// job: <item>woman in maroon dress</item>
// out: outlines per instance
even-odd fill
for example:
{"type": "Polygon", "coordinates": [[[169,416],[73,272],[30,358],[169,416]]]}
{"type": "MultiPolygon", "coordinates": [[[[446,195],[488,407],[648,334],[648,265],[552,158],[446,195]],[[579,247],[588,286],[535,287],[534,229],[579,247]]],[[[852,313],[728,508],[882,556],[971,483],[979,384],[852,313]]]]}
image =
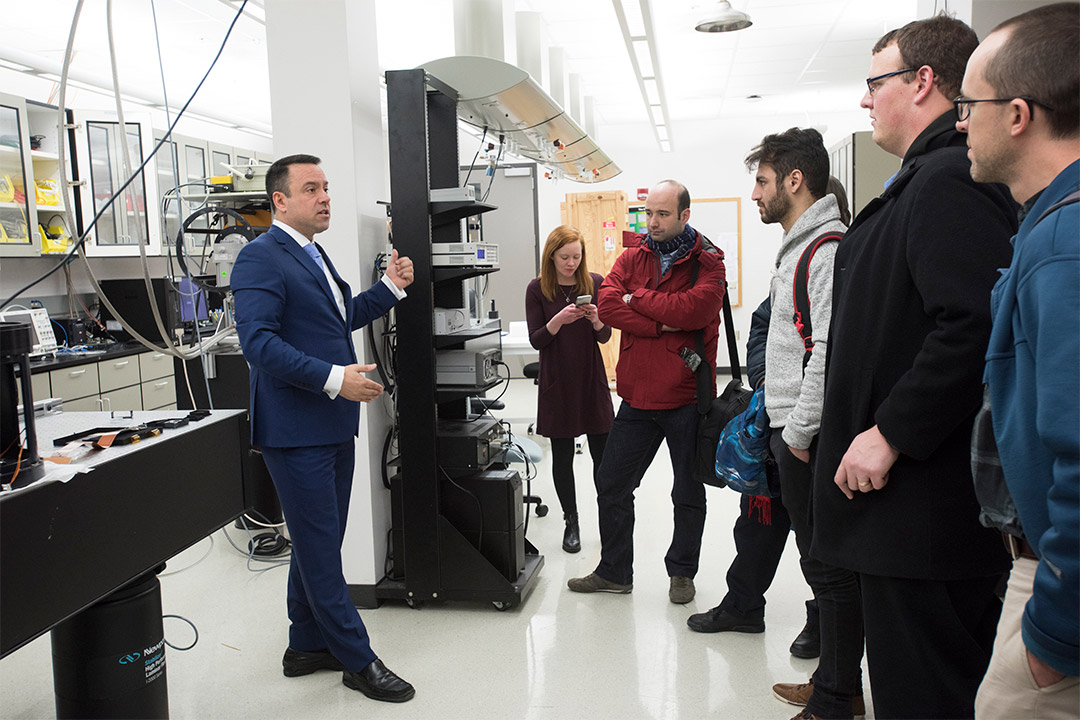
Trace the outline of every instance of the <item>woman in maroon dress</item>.
{"type": "Polygon", "coordinates": [[[586,434],[595,477],[613,419],[613,405],[603,362],[597,344],[609,341],[611,329],[599,321],[594,299],[604,277],[588,272],[582,235],[576,228],[564,225],[554,229],[548,237],[542,254],[540,277],[531,281],[526,290],[526,315],[531,345],[539,351],[540,357],[537,433],[550,439],[553,463],[552,474],[566,523],[562,546],[564,552],[580,552],[580,537],[573,466],[575,437],[586,434]],[[591,296],[588,301],[576,306],[577,297],[591,296]]]}

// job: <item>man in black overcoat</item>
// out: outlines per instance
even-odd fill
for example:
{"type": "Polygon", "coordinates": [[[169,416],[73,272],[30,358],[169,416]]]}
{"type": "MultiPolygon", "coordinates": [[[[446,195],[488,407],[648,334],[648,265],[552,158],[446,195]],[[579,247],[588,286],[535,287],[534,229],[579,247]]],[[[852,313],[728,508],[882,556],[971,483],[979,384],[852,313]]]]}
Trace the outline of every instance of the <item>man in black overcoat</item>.
{"type": "Polygon", "coordinates": [[[993,591],[1009,561],[999,534],[980,525],[969,465],[970,426],[980,404],[983,361],[990,330],[989,292],[1011,256],[1009,239],[1016,229],[1015,205],[1005,187],[972,182],[964,137],[956,131],[954,106],[967,60],[979,42],[974,32],[961,21],[941,15],[888,32],[875,46],[862,107],[869,109],[875,143],[904,161],[882,194],[858,214],[837,252],[824,407],[814,481],[812,554],[823,562],[857,571],[860,579],[872,699],[876,718],[972,718],[975,693],[987,666],[1001,605],[993,591]]]}

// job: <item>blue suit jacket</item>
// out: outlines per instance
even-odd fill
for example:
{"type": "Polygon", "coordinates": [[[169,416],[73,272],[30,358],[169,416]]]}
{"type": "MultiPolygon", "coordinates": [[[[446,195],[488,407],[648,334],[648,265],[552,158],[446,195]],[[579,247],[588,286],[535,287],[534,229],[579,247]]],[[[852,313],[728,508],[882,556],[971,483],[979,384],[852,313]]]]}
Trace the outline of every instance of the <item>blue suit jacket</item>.
{"type": "Polygon", "coordinates": [[[249,365],[253,446],[294,447],[336,444],[351,440],[358,433],[359,403],[339,397],[331,400],[322,389],[333,365],[349,365],[357,361],[350,334],[388,311],[397,302],[393,292],[381,282],[354,297],[320,246],[323,258],[346,299],[347,317],[343,321],[323,272],[286,231],[274,226],[242,249],[234,266],[230,283],[235,297],[236,325],[243,353],[249,365]]]}

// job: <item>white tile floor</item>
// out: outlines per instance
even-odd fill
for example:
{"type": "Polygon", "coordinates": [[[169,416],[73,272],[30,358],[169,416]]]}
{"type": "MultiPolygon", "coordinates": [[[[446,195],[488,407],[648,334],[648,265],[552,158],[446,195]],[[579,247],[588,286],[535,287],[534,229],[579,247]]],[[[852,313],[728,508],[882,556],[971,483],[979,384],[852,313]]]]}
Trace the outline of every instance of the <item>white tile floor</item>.
{"type": "MultiPolygon", "coordinates": [[[[576,556],[561,552],[562,521],[547,462],[541,464],[533,488],[553,509],[546,518],[531,517],[529,537],[546,557],[539,581],[522,606],[500,613],[486,603],[457,603],[414,610],[395,602],[362,613],[377,651],[387,664],[417,687],[416,699],[402,705],[379,704],[343,687],[338,673],[321,672],[294,680],[282,677],[279,661],[287,641],[284,566],[254,575],[246,570],[246,558],[233,550],[218,531],[211,550],[207,539],[170,561],[166,573],[190,568],[162,578],[164,613],[184,616],[198,625],[199,643],[188,652],[167,651],[171,716],[175,718],[653,718],[790,718],[798,709],[775,700],[769,687],[776,682],[804,682],[817,662],[795,659],[787,648],[804,624],[804,600],[811,596],[800,574],[794,540],[790,541],[768,599],[765,634],[697,634],[686,628],[686,617],[716,605],[726,592],[724,575],[734,553],[731,531],[739,506],[736,493],[711,488],[696,599],[684,607],[669,603],[663,557],[671,535],[670,464],[662,447],[637,496],[635,589],[631,595],[579,595],[566,590],[566,580],[592,571],[600,554],[589,454],[578,455],[576,469],[584,549],[576,556]]],[[[0,716],[12,720],[55,716],[48,635],[0,661],[0,716]]],[[[515,380],[507,394],[507,417],[526,418],[535,411],[535,389],[530,381],[515,380]]],[[[181,647],[191,643],[192,632],[181,620],[165,619],[166,639],[181,647]]]]}

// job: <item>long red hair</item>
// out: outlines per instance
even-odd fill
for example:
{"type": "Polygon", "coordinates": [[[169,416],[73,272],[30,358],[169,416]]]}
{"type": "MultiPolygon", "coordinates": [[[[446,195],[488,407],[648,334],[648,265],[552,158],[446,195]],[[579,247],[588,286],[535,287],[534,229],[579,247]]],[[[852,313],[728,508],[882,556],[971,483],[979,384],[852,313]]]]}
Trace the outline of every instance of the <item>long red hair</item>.
{"type": "Polygon", "coordinates": [[[586,259],[586,250],[584,238],[578,229],[569,225],[560,225],[552,230],[546,241],[541,258],[540,284],[543,295],[550,301],[555,300],[558,283],[558,274],[554,265],[554,254],[560,249],[571,242],[579,242],[581,246],[581,261],[575,272],[575,293],[579,295],[592,295],[594,290],[592,277],[588,271],[586,259]]]}

